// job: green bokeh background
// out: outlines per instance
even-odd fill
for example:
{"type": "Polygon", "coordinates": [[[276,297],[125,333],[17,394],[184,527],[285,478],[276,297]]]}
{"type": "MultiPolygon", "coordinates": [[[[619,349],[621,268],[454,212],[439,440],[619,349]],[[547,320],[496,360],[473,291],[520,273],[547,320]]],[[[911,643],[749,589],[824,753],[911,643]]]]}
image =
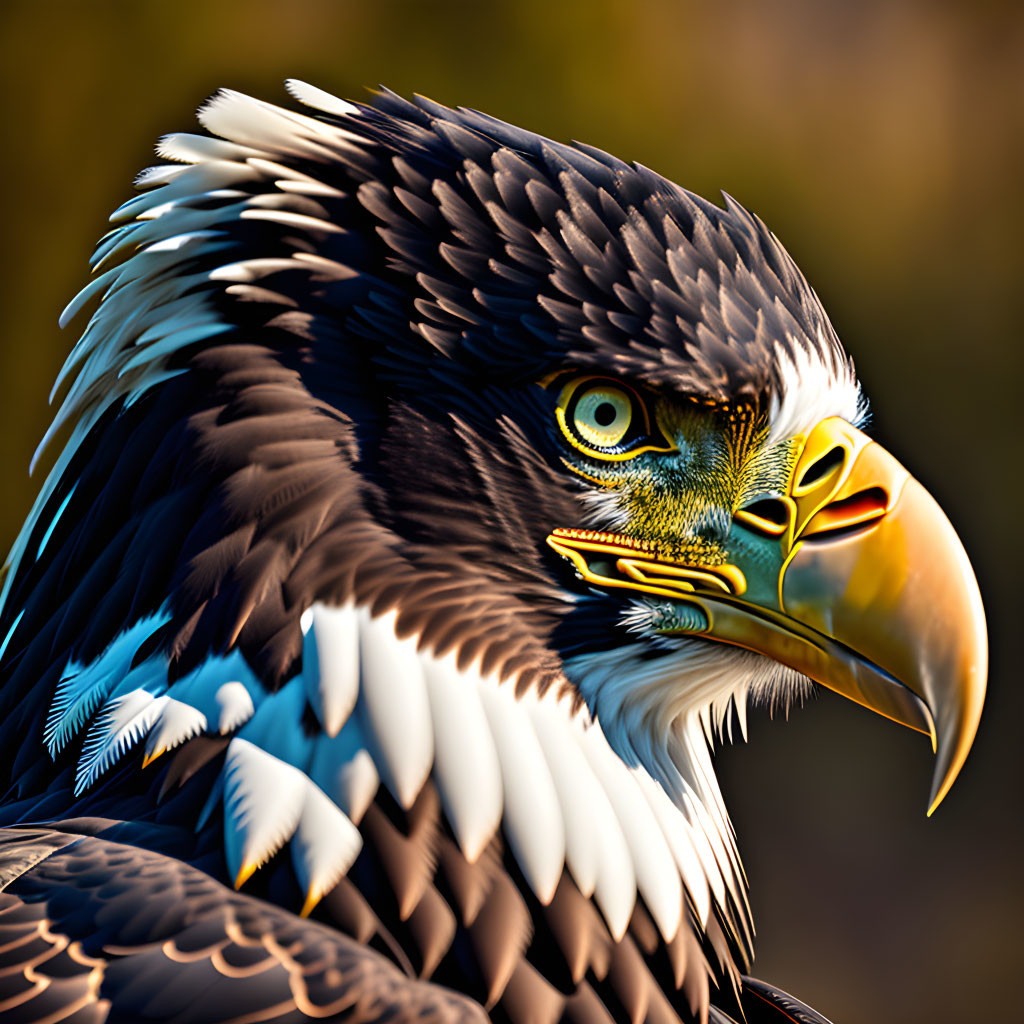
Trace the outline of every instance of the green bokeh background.
{"type": "Polygon", "coordinates": [[[374,83],[475,107],[558,139],[579,139],[647,165],[713,199],[722,188],[761,215],[786,244],[824,300],[873,400],[875,434],[933,490],[958,528],[976,567],[988,609],[993,647],[989,700],[975,749],[956,787],[932,821],[923,818],[931,758],[922,739],[827,694],[792,715],[788,725],[753,716],[751,744],[722,751],[719,770],[747,864],[759,934],[756,973],[790,990],[839,1021],[944,1022],[1018,1018],[1024,900],[1021,801],[1020,449],[1024,146],[1024,6],[1015,3],[733,1],[703,4],[658,0],[469,4],[337,0],[162,2],[7,0],[0,12],[3,233],[0,358],[0,546],[10,543],[38,485],[27,477],[27,461],[50,416],[45,394],[74,338],[57,330],[56,313],[85,280],[87,254],[161,132],[191,129],[193,108],[221,84],[280,100],[282,78],[294,75],[349,96],[374,83]]]}

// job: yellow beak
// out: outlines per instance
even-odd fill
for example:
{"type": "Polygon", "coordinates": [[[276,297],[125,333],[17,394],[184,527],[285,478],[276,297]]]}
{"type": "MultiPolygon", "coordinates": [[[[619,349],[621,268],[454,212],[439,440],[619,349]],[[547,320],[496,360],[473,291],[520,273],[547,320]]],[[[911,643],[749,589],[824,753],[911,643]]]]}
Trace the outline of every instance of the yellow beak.
{"type": "Polygon", "coordinates": [[[930,735],[937,760],[928,812],[932,813],[949,790],[967,756],[982,712],[987,672],[987,640],[984,612],[976,581],[960,541],[936,502],[887,451],[843,420],[832,418],[822,422],[802,441],[786,494],[773,501],[766,517],[763,505],[735,514],[728,565],[685,565],[669,561],[633,538],[575,530],[556,530],[547,541],[589,581],[602,587],[621,587],[670,598],[681,613],[667,631],[695,634],[757,651],[896,721],[930,735]]]}

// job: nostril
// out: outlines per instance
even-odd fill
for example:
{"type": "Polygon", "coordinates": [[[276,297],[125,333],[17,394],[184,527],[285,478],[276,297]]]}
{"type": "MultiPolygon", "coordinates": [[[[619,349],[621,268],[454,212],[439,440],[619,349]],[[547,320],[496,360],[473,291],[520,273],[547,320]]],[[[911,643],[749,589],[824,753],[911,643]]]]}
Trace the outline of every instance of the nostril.
{"type": "Polygon", "coordinates": [[[826,508],[831,514],[841,517],[862,519],[883,514],[888,506],[888,496],[885,490],[879,486],[875,486],[855,494],[847,498],[830,503],[826,508]]]}
{"type": "Polygon", "coordinates": [[[884,515],[889,506],[889,496],[882,487],[874,486],[829,504],[818,511],[808,524],[803,536],[811,536],[821,540],[837,539],[869,525],[884,515]]]}
{"type": "Polygon", "coordinates": [[[789,506],[783,500],[776,498],[761,498],[745,506],[736,512],[735,517],[741,523],[757,531],[770,536],[779,536],[784,532],[789,522],[789,506]]]}
{"type": "Polygon", "coordinates": [[[743,511],[748,514],[767,521],[775,525],[784,527],[788,521],[788,508],[785,503],[778,499],[772,498],[762,498],[744,507],[743,511]]]}
{"type": "Polygon", "coordinates": [[[803,491],[825,479],[835,469],[842,466],[845,456],[845,449],[839,446],[835,446],[809,466],[804,472],[797,485],[798,489],[803,491]]]}

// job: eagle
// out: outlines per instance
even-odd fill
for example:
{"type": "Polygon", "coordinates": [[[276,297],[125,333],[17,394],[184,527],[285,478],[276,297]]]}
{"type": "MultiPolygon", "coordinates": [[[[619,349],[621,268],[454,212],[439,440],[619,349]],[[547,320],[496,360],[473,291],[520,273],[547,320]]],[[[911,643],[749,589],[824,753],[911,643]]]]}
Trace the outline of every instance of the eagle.
{"type": "Polygon", "coordinates": [[[0,604],[0,1018],[6,1022],[450,1022],[824,1022],[825,1017],[750,973],[754,934],[744,870],[712,762],[714,745],[746,732],[747,706],[785,707],[821,685],[929,737],[936,759],[929,814],[959,774],[975,734],[985,694],[987,640],[979,588],[955,531],[927,491],[865,430],[868,408],[852,363],[807,281],[766,225],[727,195],[722,207],[586,144],[563,145],[471,110],[381,91],[357,103],[292,80],[288,107],[222,90],[199,110],[200,133],[167,135],[93,256],[94,275],[61,318],[89,317],[53,388],[64,397],[42,444],[58,453],[6,562],[0,604]]]}

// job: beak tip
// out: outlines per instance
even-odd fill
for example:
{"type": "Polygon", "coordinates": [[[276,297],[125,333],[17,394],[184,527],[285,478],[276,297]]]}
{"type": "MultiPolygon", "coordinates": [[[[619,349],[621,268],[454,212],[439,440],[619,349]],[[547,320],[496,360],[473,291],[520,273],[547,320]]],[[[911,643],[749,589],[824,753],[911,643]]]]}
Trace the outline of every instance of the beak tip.
{"type": "Polygon", "coordinates": [[[930,818],[944,800],[959,772],[960,764],[952,765],[944,765],[940,762],[934,774],[926,812],[926,817],[930,818]]]}
{"type": "Polygon", "coordinates": [[[970,729],[963,729],[953,742],[939,742],[937,755],[938,759],[933,777],[926,816],[930,818],[946,796],[956,780],[965,762],[973,740],[977,725],[976,719],[970,729]]]}
{"type": "Polygon", "coordinates": [[[926,818],[931,818],[942,802],[951,787],[951,781],[950,784],[943,787],[937,792],[933,791],[930,797],[928,806],[926,812],[926,818]]]}
{"type": "MultiPolygon", "coordinates": [[[[936,761],[926,817],[931,817],[958,778],[973,744],[980,721],[984,698],[987,661],[982,659],[976,662],[974,670],[962,673],[959,699],[946,704],[932,730],[932,743],[936,761]]],[[[937,703],[934,698],[929,703],[934,707],[937,703]]]]}

